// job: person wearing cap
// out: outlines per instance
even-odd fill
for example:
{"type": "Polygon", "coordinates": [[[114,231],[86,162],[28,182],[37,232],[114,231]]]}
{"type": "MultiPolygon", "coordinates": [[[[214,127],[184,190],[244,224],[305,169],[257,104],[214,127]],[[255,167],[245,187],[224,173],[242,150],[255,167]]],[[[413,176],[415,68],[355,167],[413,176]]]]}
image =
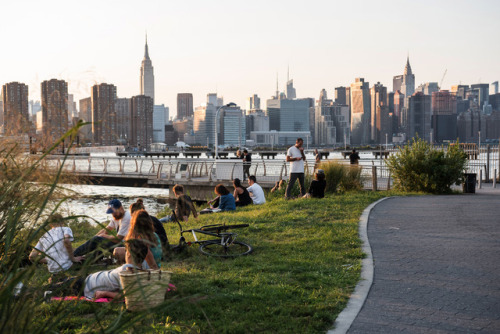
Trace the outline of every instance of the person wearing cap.
{"type": "Polygon", "coordinates": [[[315,179],[312,181],[307,193],[304,197],[307,198],[311,197],[316,198],[323,198],[326,186],[325,175],[324,170],[320,169],[318,169],[315,174],[315,179]]]}
{"type": "Polygon", "coordinates": [[[129,212],[124,210],[121,202],[117,199],[109,201],[106,213],[112,215],[110,222],[106,227],[102,229],[93,237],[88,241],[77,248],[74,252],[74,256],[81,256],[89,253],[100,247],[104,249],[109,249],[114,247],[121,243],[121,242],[127,234],[130,226],[131,216],[129,212]]]}

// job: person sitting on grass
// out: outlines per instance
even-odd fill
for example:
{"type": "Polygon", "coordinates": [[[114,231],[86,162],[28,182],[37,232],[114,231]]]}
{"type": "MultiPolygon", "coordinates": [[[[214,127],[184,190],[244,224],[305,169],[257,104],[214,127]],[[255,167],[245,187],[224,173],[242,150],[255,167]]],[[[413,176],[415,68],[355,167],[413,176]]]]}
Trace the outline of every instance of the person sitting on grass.
{"type": "MultiPolygon", "coordinates": [[[[100,230],[97,234],[88,241],[77,248],[74,252],[74,256],[83,256],[95,250],[99,247],[106,249],[110,249],[119,245],[127,234],[129,229],[131,217],[130,213],[124,210],[121,202],[117,199],[113,199],[108,204],[107,214],[113,214],[110,223],[105,228],[100,230]]],[[[97,252],[96,257],[101,253],[97,252]]]]}
{"type": "Polygon", "coordinates": [[[257,182],[256,178],[254,175],[250,175],[248,181],[249,186],[247,189],[254,204],[258,205],[263,204],[266,202],[265,196],[264,192],[262,188],[257,182]]]}
{"type": "MultiPolygon", "coordinates": [[[[167,235],[164,227],[160,220],[154,216],[150,215],[150,217],[153,223],[154,231],[158,236],[160,238],[163,251],[163,258],[167,257],[170,251],[170,247],[167,235]]],[[[140,197],[136,202],[130,205],[129,209],[132,216],[136,211],[141,210],[146,210],[142,199],[140,197]]]]}
{"type": "MultiPolygon", "coordinates": [[[[150,249],[142,266],[145,269],[158,269],[161,265],[162,253],[161,241],[158,235],[154,231],[153,223],[149,214],[144,210],[137,210],[133,214],[129,231],[125,239],[126,242],[132,240],[142,240],[148,247],[150,249]]],[[[113,254],[120,264],[125,262],[129,263],[129,258],[131,254],[127,252],[125,247],[116,247],[113,254]]]]}
{"type": "Polygon", "coordinates": [[[315,179],[311,183],[308,191],[304,197],[305,198],[310,198],[308,197],[317,198],[323,198],[326,186],[325,175],[324,170],[320,169],[318,169],[315,174],[315,179]]]}
{"type": "MultiPolygon", "coordinates": [[[[176,204],[174,212],[177,218],[183,221],[187,221],[191,213],[193,213],[193,215],[196,219],[199,216],[196,210],[190,197],[184,194],[184,186],[177,184],[172,189],[176,198],[176,204]]],[[[164,223],[173,221],[172,215],[168,215],[160,219],[160,222],[164,223]]]]}
{"type": "Polygon", "coordinates": [[[89,299],[109,298],[113,298],[117,297],[122,289],[119,272],[136,269],[142,269],[142,264],[149,253],[149,248],[144,241],[135,239],[125,242],[127,251],[131,255],[127,258],[128,263],[114,269],[110,270],[96,272],[89,275],[85,278],[79,277],[74,277],[68,278],[61,282],[44,287],[49,291],[45,291],[44,297],[49,298],[53,296],[75,295],[79,295],[83,292],[84,296],[89,299]]]}
{"type": "Polygon", "coordinates": [[[215,188],[214,193],[215,191],[217,202],[216,200],[214,205],[214,200],[209,202],[209,205],[212,201],[210,208],[207,208],[201,211],[200,214],[204,214],[209,213],[223,211],[233,211],[236,209],[236,205],[234,197],[224,185],[218,184],[215,188]]]}
{"type": "MultiPolygon", "coordinates": [[[[35,262],[46,263],[49,271],[54,275],[66,271],[76,262],[80,262],[84,258],[80,256],[74,256],[72,247],[73,235],[71,228],[64,226],[64,220],[61,214],[54,214],[49,217],[49,226],[52,228],[44,234],[39,240],[35,247],[31,252],[29,256],[30,261],[35,262]]],[[[51,281],[54,279],[51,276],[51,281]]]]}
{"type": "Polygon", "coordinates": [[[271,193],[277,192],[282,190],[286,189],[286,181],[282,179],[283,180],[277,181],[276,180],[275,186],[271,189],[271,193]]]}
{"type": "Polygon", "coordinates": [[[240,179],[236,178],[233,181],[233,186],[235,190],[234,191],[233,196],[235,200],[236,207],[242,207],[247,205],[252,204],[252,200],[247,189],[241,185],[241,183],[240,179]]]}

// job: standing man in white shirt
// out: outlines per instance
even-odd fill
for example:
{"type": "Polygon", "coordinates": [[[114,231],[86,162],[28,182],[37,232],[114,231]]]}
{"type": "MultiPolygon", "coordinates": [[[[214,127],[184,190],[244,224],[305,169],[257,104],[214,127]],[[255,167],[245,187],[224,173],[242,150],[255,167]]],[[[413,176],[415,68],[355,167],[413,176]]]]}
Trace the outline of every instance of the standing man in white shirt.
{"type": "Polygon", "coordinates": [[[254,175],[250,175],[248,181],[249,186],[247,189],[253,202],[253,204],[259,205],[260,204],[264,204],[266,201],[264,192],[262,188],[259,184],[256,183],[256,178],[254,175]]]}
{"type": "Polygon", "coordinates": [[[290,162],[290,176],[288,184],[286,190],[286,198],[289,199],[291,198],[291,191],[297,179],[299,180],[300,192],[302,198],[305,194],[304,177],[304,162],[306,158],[304,153],[303,142],[303,138],[297,138],[296,144],[288,149],[286,159],[287,162],[290,162]]]}

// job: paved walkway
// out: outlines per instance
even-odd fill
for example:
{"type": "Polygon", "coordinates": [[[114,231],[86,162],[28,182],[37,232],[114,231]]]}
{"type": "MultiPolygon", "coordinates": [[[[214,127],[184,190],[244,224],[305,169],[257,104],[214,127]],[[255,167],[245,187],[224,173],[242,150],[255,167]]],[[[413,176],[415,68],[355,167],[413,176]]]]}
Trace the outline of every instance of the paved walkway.
{"type": "Polygon", "coordinates": [[[376,205],[370,214],[368,224],[368,238],[372,248],[374,268],[373,284],[364,305],[347,333],[500,333],[500,190],[482,191],[478,189],[476,195],[428,196],[390,198],[376,205]]]}

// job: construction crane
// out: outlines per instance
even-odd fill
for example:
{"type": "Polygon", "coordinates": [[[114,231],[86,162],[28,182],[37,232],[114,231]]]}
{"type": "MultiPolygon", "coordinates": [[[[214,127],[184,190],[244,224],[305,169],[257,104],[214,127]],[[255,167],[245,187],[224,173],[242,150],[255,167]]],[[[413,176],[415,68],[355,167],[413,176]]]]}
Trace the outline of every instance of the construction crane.
{"type": "Polygon", "coordinates": [[[447,69],[445,69],[444,73],[440,82],[439,88],[440,90],[442,89],[442,85],[445,77],[447,73],[447,69]]]}

